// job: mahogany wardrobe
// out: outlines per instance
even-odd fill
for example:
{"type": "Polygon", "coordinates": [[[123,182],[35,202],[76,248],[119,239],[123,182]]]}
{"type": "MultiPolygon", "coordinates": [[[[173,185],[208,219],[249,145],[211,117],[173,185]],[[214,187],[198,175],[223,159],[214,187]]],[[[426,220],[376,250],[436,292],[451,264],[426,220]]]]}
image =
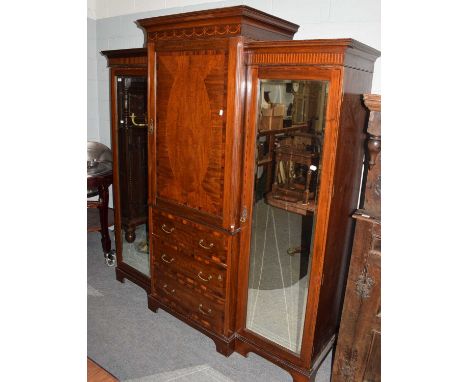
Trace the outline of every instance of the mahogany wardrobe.
{"type": "Polygon", "coordinates": [[[315,40],[291,40],[300,26],[246,6],[232,7],[143,19],[136,22],[146,31],[147,92],[147,129],[149,280],[148,306],[156,312],[160,307],[213,339],[219,352],[228,356],[234,351],[244,354],[255,352],[288,371],[296,382],[313,380],[320,364],[335,342],[353,231],[352,214],[358,204],[363,157],[366,116],[361,94],[370,92],[374,63],[380,52],[351,39],[315,40]]]}

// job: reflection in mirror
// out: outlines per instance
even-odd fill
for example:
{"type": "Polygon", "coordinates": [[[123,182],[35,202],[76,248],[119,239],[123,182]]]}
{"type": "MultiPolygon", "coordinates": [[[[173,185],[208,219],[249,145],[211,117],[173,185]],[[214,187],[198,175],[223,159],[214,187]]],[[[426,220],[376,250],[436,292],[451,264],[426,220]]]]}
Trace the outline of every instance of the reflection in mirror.
{"type": "Polygon", "coordinates": [[[118,141],[119,173],[120,215],[122,229],[121,233],[122,251],[122,262],[149,276],[149,259],[147,217],[147,116],[146,111],[147,89],[147,80],[145,76],[118,76],[117,82],[118,141]]]}
{"type": "Polygon", "coordinates": [[[246,328],[296,353],[300,353],[302,340],[313,243],[314,220],[319,180],[328,88],[328,83],[324,81],[296,80],[261,80],[260,85],[258,105],[256,162],[252,229],[250,255],[249,281],[246,328]]]}
{"type": "Polygon", "coordinates": [[[125,232],[126,231],[122,230],[122,258],[123,262],[144,274],[149,276],[149,252],[148,235],[146,225],[147,224],[137,225],[135,232],[136,239],[132,242],[128,242],[125,238],[125,232]]]}

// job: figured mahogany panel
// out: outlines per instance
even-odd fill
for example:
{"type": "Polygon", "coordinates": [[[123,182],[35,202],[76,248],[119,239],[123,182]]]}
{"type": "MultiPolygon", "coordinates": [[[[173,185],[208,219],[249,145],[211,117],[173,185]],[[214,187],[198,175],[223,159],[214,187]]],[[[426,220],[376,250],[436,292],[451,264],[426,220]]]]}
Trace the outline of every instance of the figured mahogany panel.
{"type": "Polygon", "coordinates": [[[158,55],[157,114],[157,140],[156,157],[158,170],[156,177],[156,197],[186,206],[218,217],[222,217],[223,199],[225,135],[226,84],[227,56],[225,51],[184,51],[158,55]]]}

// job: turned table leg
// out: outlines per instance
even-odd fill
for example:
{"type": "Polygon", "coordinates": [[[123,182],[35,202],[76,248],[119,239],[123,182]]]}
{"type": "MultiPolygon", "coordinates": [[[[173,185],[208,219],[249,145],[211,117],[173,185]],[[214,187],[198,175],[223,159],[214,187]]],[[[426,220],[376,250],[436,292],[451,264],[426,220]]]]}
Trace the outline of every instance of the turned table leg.
{"type": "Polygon", "coordinates": [[[108,211],[109,193],[107,185],[99,185],[99,210],[101,230],[101,241],[104,254],[109,254],[111,250],[111,242],[108,227],[108,211]]]}
{"type": "Polygon", "coordinates": [[[135,231],[135,227],[134,225],[130,225],[126,228],[125,233],[125,238],[128,243],[132,243],[134,242],[136,238],[135,231]]]}

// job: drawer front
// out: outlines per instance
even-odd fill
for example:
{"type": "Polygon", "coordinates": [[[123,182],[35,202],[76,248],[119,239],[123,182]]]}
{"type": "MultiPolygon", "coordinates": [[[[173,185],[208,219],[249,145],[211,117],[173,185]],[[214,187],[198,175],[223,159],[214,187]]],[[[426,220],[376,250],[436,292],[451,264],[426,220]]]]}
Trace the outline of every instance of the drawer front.
{"type": "Polygon", "coordinates": [[[228,239],[226,235],[198,224],[194,224],[193,236],[194,238],[194,249],[197,254],[211,259],[216,262],[226,264],[227,260],[228,239]]]}
{"type": "Polygon", "coordinates": [[[176,243],[178,248],[188,250],[186,251],[191,251],[193,247],[193,239],[190,233],[191,229],[189,222],[182,219],[178,219],[174,216],[169,214],[156,213],[153,214],[153,234],[162,239],[169,242],[176,243]]]}
{"type": "Polygon", "coordinates": [[[209,261],[220,264],[226,267],[229,236],[218,231],[199,224],[194,223],[182,218],[163,211],[156,210],[153,214],[153,234],[167,242],[176,245],[179,250],[192,254],[196,254],[200,259],[204,258],[209,261]]]}
{"type": "Polygon", "coordinates": [[[180,273],[187,278],[187,282],[191,284],[197,284],[199,288],[205,292],[213,294],[224,299],[226,294],[226,271],[221,265],[211,262],[204,257],[194,255],[178,250],[176,246],[158,239],[153,247],[155,248],[154,265],[156,274],[160,270],[166,272],[170,272],[176,275],[180,273]]]}
{"type": "Polygon", "coordinates": [[[205,294],[196,286],[187,282],[182,278],[175,275],[162,272],[157,272],[156,291],[157,298],[165,305],[182,315],[189,318],[198,323],[207,329],[223,335],[224,309],[224,301],[211,295],[205,294]]]}

